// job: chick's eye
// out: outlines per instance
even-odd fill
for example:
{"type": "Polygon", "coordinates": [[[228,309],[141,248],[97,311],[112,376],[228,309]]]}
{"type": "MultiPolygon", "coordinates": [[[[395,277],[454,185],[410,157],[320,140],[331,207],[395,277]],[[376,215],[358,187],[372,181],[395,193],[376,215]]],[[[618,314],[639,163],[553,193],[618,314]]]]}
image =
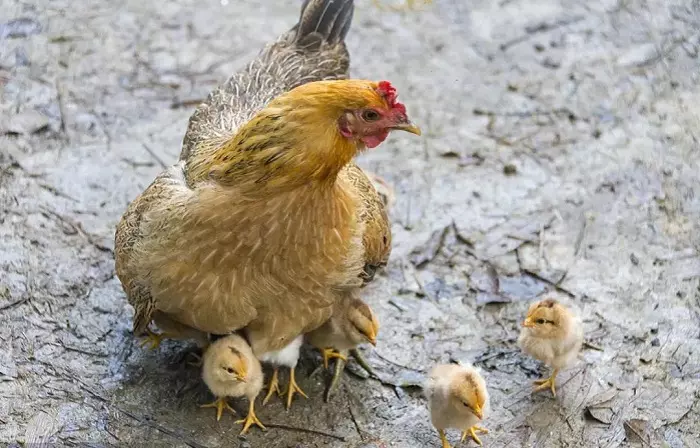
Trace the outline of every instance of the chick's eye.
{"type": "Polygon", "coordinates": [[[226,368],[226,371],[231,374],[234,373],[234,369],[229,367],[230,368],[226,368]]]}
{"type": "Polygon", "coordinates": [[[541,324],[540,325],[545,323],[545,320],[543,319],[537,319],[536,322],[537,324],[541,324]]]}
{"type": "Polygon", "coordinates": [[[380,117],[380,116],[376,111],[369,109],[362,112],[362,119],[368,122],[377,121],[380,117]]]}
{"type": "Polygon", "coordinates": [[[465,407],[469,408],[469,404],[465,402],[463,402],[464,407],[465,407]]]}

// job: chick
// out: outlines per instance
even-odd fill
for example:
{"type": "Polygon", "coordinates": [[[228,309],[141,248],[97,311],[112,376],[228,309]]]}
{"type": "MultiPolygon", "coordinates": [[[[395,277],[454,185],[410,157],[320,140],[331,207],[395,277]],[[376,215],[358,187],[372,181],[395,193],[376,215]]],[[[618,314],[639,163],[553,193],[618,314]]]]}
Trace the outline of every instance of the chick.
{"type": "MultiPolygon", "coordinates": [[[[357,297],[355,291],[345,293],[335,304],[332,316],[320,327],[306,334],[307,341],[322,353],[325,368],[329,368],[329,360],[334,357],[347,362],[346,352],[355,349],[361,344],[369,342],[372,346],[376,346],[379,323],[375,315],[369,305],[357,297]]],[[[336,368],[326,398],[327,400],[339,379],[343,368],[336,368]]],[[[355,355],[359,362],[366,364],[357,351],[355,355]]],[[[370,368],[363,366],[371,372],[370,368]]]]}
{"type": "Polygon", "coordinates": [[[245,434],[253,424],[265,430],[265,427],[255,415],[254,407],[255,399],[262,388],[263,382],[263,376],[260,363],[255,357],[250,347],[243,338],[234,334],[215,340],[204,353],[203,360],[202,376],[206,385],[217,398],[213,403],[202,405],[202,407],[213,407],[217,409],[217,422],[220,418],[224,409],[236,413],[227,402],[226,397],[235,397],[246,396],[249,401],[249,410],[246,418],[235,422],[244,424],[241,434],[245,434]]]}
{"type": "Polygon", "coordinates": [[[282,393],[279,387],[278,372],[281,366],[290,368],[290,379],[286,394],[286,406],[288,410],[290,409],[294,394],[298,393],[305,398],[309,398],[295,381],[295,369],[298,361],[303,340],[303,336],[299,336],[288,345],[280,350],[265,353],[259,356],[261,362],[272,364],[274,367],[273,373],[268,388],[268,392],[263,401],[264,406],[275,392],[281,397],[282,393]]]}
{"type": "Polygon", "coordinates": [[[529,307],[526,319],[523,322],[518,344],[523,351],[553,368],[553,372],[549,378],[535,381],[535,391],[541,391],[549,388],[556,398],[555,380],[558,372],[572,364],[576,359],[583,343],[583,329],[579,318],[557,301],[552,299],[546,299],[535,303],[529,307]]]}
{"type": "Polygon", "coordinates": [[[488,430],[477,425],[490,411],[489,397],[485,382],[477,369],[470,365],[456,364],[448,364],[435,366],[431,371],[424,387],[425,394],[428,400],[432,423],[439,433],[443,448],[451,448],[445,434],[446,429],[453,428],[462,430],[462,442],[469,436],[479,445],[483,444],[477,436],[476,432],[488,433],[488,430]]]}

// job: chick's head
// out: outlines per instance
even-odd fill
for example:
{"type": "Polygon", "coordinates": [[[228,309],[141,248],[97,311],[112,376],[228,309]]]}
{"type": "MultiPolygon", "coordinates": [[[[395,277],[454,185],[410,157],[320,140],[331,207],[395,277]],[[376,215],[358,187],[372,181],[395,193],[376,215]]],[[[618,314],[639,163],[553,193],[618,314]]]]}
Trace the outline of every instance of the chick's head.
{"type": "Polygon", "coordinates": [[[220,352],[216,360],[216,364],[217,368],[214,371],[215,377],[216,375],[221,382],[246,382],[248,373],[248,368],[246,359],[243,353],[233,346],[228,346],[220,352]]]}
{"type": "Polygon", "coordinates": [[[555,300],[551,299],[547,299],[534,303],[529,307],[526,319],[522,322],[522,326],[530,332],[535,337],[546,339],[551,339],[560,337],[566,330],[566,326],[570,318],[570,314],[566,308],[555,300]]]}
{"type": "Polygon", "coordinates": [[[452,380],[450,391],[450,398],[452,406],[460,413],[470,413],[480,419],[483,419],[485,409],[487,405],[488,395],[483,381],[477,373],[472,371],[468,371],[456,377],[452,380]]]}
{"type": "Polygon", "coordinates": [[[353,299],[349,304],[346,310],[347,323],[345,329],[348,336],[352,342],[356,345],[367,342],[375,346],[379,328],[379,323],[371,308],[364,301],[357,299],[353,299]]]}

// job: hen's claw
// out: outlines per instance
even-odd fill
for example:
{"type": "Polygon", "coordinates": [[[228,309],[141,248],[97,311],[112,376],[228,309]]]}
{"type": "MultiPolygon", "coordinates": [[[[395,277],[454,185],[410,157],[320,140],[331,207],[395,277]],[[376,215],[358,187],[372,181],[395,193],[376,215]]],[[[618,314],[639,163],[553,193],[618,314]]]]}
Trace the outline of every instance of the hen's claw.
{"type": "Polygon", "coordinates": [[[481,446],[482,442],[481,441],[476,434],[477,431],[484,434],[488,434],[488,429],[481,427],[477,426],[473,426],[468,430],[462,432],[461,442],[464,442],[468,435],[471,437],[477,445],[481,446]]]}
{"type": "Polygon", "coordinates": [[[299,393],[303,397],[308,399],[308,396],[304,392],[298,385],[295,380],[295,368],[290,368],[290,378],[288,387],[287,392],[287,410],[289,410],[295,393],[299,393]]]}
{"type": "Polygon", "coordinates": [[[347,362],[347,357],[336,350],[332,348],[325,348],[322,352],[324,362],[324,366],[327,370],[329,367],[329,360],[332,358],[336,358],[347,362]]]}
{"type": "Polygon", "coordinates": [[[222,415],[224,409],[228,410],[235,415],[236,411],[228,404],[227,400],[223,397],[219,397],[214,402],[206,404],[200,405],[200,408],[217,408],[217,421],[219,421],[222,415]]]}
{"type": "Polygon", "coordinates": [[[254,402],[252,399],[250,402],[249,409],[248,413],[245,419],[243,419],[236,421],[237,425],[242,423],[244,425],[240,435],[246,434],[250,427],[254,424],[264,430],[266,429],[265,427],[257,417],[254,410],[254,402]]]}
{"type": "Polygon", "coordinates": [[[273,373],[268,388],[268,392],[265,397],[262,403],[263,405],[267,405],[266,404],[275,392],[279,396],[283,395],[279,387],[278,372],[279,368],[274,368],[273,373]]]}

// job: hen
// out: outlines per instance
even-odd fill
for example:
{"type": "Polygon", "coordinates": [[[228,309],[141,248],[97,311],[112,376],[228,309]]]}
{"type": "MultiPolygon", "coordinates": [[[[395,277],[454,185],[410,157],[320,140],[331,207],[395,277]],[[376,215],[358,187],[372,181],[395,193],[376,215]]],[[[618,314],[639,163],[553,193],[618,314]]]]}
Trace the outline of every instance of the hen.
{"type": "Polygon", "coordinates": [[[116,272],[135,311],[134,333],[148,335],[148,325],[156,318],[177,323],[177,332],[225,334],[244,328],[255,356],[281,350],[299,336],[321,326],[330,316],[339,291],[355,289],[371,280],[377,267],[387,262],[391,238],[384,205],[368,178],[351,161],[359,151],[379,145],[394,128],[421,135],[419,129],[408,120],[404,106],[396,100],[396,90],[386,81],[343,80],[347,75],[348,57],[342,40],[348,29],[353,9],[352,0],[311,0],[304,3],[299,24],[266,49],[258,59],[215,91],[191,118],[179,164],[162,173],[147,190],[130,204],[118,227],[115,242],[116,272]]]}

